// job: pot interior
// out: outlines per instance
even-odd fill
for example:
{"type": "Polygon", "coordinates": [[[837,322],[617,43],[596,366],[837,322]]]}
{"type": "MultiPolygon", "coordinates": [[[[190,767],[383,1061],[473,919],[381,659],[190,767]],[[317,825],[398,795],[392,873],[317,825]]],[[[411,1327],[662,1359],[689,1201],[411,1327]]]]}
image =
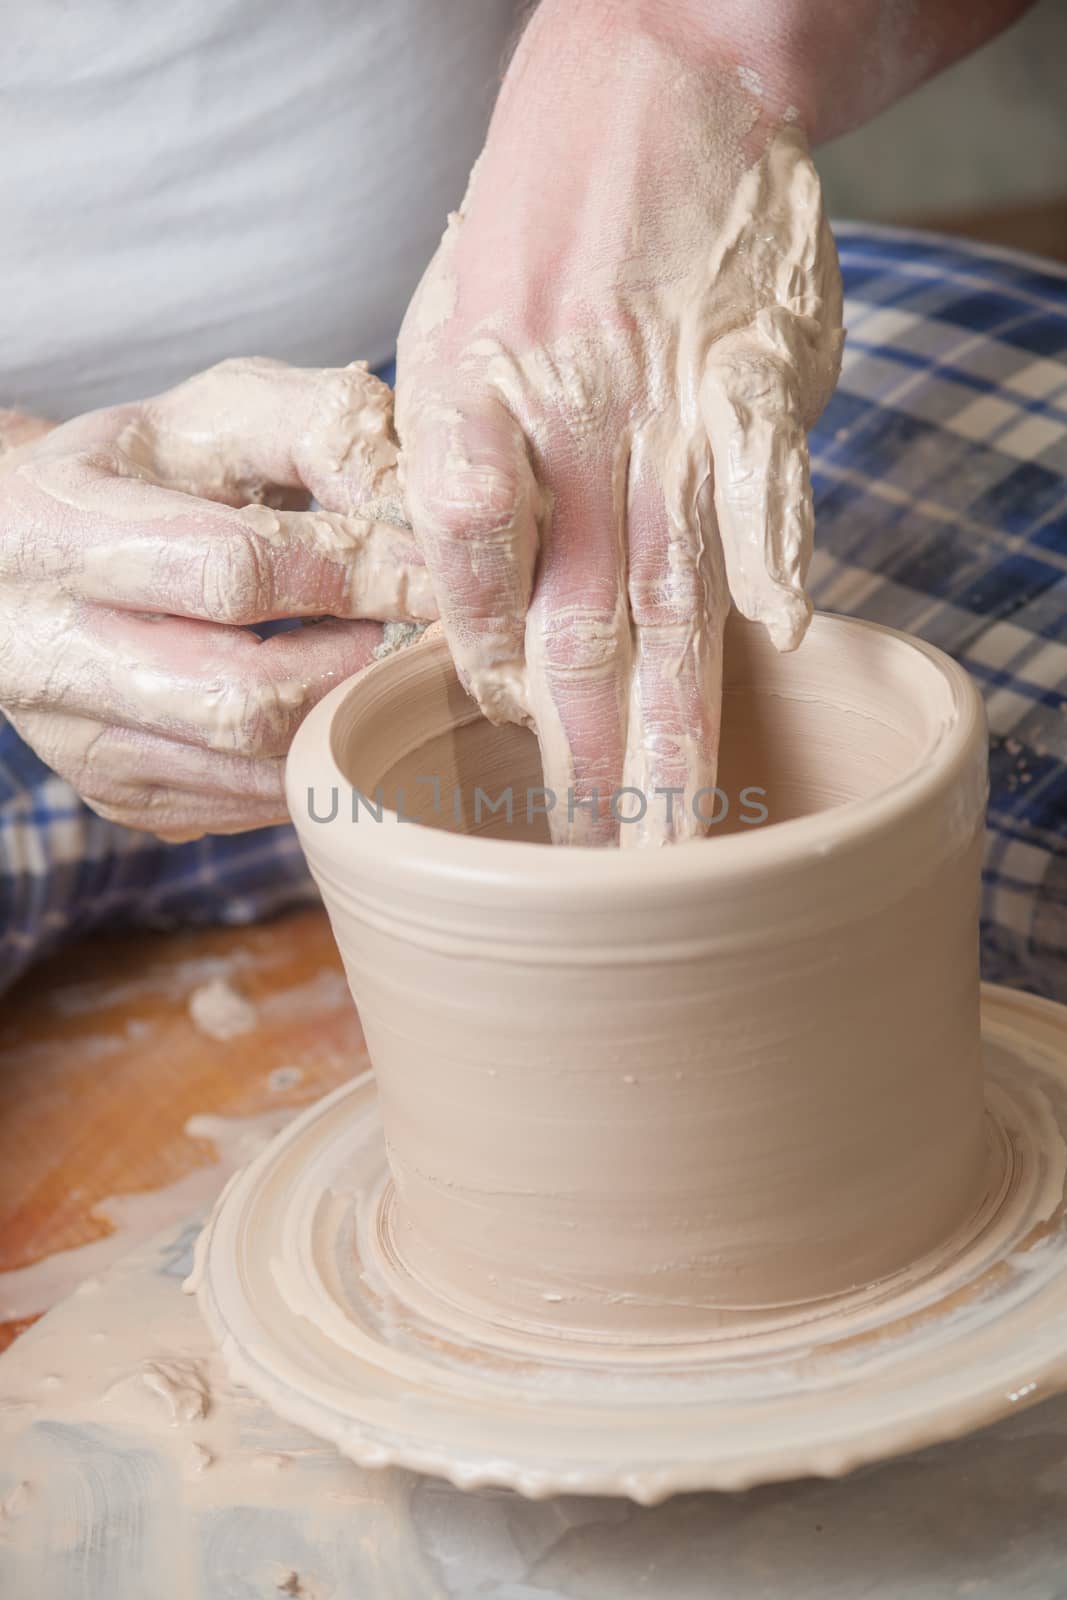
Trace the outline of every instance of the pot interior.
{"type": "MultiPolygon", "coordinates": [[[[726,636],[722,735],[717,790],[700,801],[711,838],[743,833],[876,795],[921,768],[958,711],[948,682],[935,663],[905,638],[830,616],[817,616],[799,650],[779,655],[760,626],[731,617],[726,636]]],[[[338,717],[333,730],[333,754],[346,780],[362,794],[418,824],[481,837],[549,843],[539,748],[532,732],[515,726],[494,726],[480,716],[456,680],[443,648],[422,650],[420,669],[379,687],[372,701],[338,717]]],[[[624,795],[618,804],[624,817],[632,802],[624,795]]]]}

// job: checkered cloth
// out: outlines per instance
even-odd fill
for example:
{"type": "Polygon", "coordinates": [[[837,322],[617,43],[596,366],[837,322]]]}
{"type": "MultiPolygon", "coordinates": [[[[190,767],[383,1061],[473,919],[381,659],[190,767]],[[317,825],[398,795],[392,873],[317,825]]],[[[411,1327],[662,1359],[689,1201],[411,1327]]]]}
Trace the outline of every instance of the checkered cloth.
{"type": "Polygon", "coordinates": [[[991,733],[989,823],[982,898],[982,958],[985,977],[1067,1001],[1067,272],[1035,259],[897,230],[844,226],[837,229],[846,297],[847,343],[841,381],[811,440],[818,543],[809,582],[816,605],[908,630],[947,651],[968,669],[984,693],[991,733]]]}
{"type": "MultiPolygon", "coordinates": [[[[896,230],[842,225],[838,230],[849,334],[841,382],[811,441],[819,539],[810,582],[816,604],[914,632],[958,657],[985,693],[991,729],[991,797],[983,898],[983,964],[985,976],[1067,1000],[1067,273],[1036,260],[896,230]]],[[[254,921],[314,895],[292,832],[288,827],[170,847],[98,820],[0,721],[0,986],[62,940],[100,927],[254,921]]]]}

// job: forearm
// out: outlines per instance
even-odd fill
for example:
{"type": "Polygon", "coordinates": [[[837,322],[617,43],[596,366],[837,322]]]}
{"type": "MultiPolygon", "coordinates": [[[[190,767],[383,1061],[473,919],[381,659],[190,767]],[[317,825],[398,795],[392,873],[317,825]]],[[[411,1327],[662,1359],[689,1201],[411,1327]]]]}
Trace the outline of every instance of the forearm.
{"type": "Polygon", "coordinates": [[[739,68],[743,84],[760,99],[768,119],[799,119],[813,145],[831,140],[865,123],[932,76],[996,36],[1027,10],[1034,0],[921,0],[911,5],[895,0],[712,0],[581,0],[544,0],[535,22],[546,23],[551,14],[585,15],[585,24],[593,34],[632,29],[658,39],[690,64],[739,68]]]}

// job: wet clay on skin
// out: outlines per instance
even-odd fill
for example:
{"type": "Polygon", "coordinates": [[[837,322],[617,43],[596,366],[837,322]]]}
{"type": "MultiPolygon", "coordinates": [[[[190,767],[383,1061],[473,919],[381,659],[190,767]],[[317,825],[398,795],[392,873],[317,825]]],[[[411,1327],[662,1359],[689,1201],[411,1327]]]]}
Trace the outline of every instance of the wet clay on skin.
{"type": "Polygon", "coordinates": [[[406,1270],[472,1322],[582,1338],[656,1342],[690,1338],[761,1310],[840,1293],[885,1277],[949,1241],[978,1205],[988,1183],[979,1041],[976,919],[986,773],[981,703],[966,674],[935,650],[866,624],[819,616],[798,653],[779,656],[761,628],[735,620],[728,634],[720,787],[762,786],[771,821],[664,852],[553,850],[533,843],[524,819],[484,818],[477,838],[464,837],[449,803],[434,817],[432,776],[446,797],[458,788],[471,826],[473,792],[541,784],[536,741],[519,727],[491,728],[460,689],[442,639],[433,635],[330,695],[301,727],[288,767],[289,805],[330,914],[374,1061],[393,1183],[381,1222],[406,1270]],[[351,785],[421,821],[350,820],[351,785]],[[332,822],[309,820],[309,788],[323,816],[335,785],[342,800],[332,822]]]}
{"type": "MultiPolygon", "coordinates": [[[[523,166],[528,123],[519,111],[535,75],[522,67],[544,13],[531,24],[501,94],[487,146],[409,309],[400,337],[397,388],[402,481],[427,563],[446,577],[437,594],[461,674],[489,718],[535,728],[549,782],[592,784],[598,765],[638,787],[671,782],[691,793],[715,781],[724,626],[730,604],[765,627],[781,650],[798,646],[812,611],[805,586],[813,523],[805,434],[831,395],[840,365],[842,299],[836,254],[815,171],[792,107],[772,116],[752,72],[699,72],[660,41],[637,34],[605,64],[589,45],[590,74],[610,70],[618,90],[556,164],[572,175],[527,197],[528,210],[515,218],[505,202],[510,168],[523,166]],[[655,163],[645,134],[650,117],[665,131],[670,163],[655,163]],[[601,558],[594,554],[608,529],[613,543],[601,558]]],[[[623,846],[678,841],[706,831],[687,806],[668,823],[652,818],[620,833],[623,846]]],[[[549,818],[557,843],[610,843],[618,831],[585,813],[549,818]]],[[[557,100],[575,86],[563,83],[538,104],[549,128],[559,123],[557,100]]]]}

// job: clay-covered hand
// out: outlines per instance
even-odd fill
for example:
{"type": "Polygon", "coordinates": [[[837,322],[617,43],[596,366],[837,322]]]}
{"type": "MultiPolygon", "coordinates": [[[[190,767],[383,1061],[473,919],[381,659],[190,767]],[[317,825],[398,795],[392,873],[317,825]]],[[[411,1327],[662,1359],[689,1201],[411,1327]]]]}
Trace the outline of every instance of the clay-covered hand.
{"type": "Polygon", "coordinates": [[[172,839],[252,828],[285,819],[282,762],[291,736],[308,708],[330,688],[366,663],[381,640],[381,622],[436,616],[429,579],[403,515],[398,492],[390,391],[362,367],[305,371],[267,360],[229,361],[152,400],[89,414],[45,432],[45,425],[0,415],[0,576],[0,707],[29,744],[104,817],[172,839]],[[284,616],[331,619],[261,640],[245,626],[284,616]],[[311,495],[323,509],[306,510],[311,495]]]}
{"type": "Polygon", "coordinates": [[[831,393],[840,362],[842,289],[817,177],[793,108],[765,104],[752,71],[641,19],[673,8],[543,0],[506,75],[484,152],[405,319],[400,341],[397,398],[402,481],[460,674],[489,717],[534,725],[541,741],[546,786],[555,792],[554,837],[572,842],[654,842],[701,833],[716,804],[699,793],[715,782],[720,713],[722,634],[731,595],[743,615],[763,622],[780,650],[799,644],[811,610],[803,587],[813,532],[806,435],[831,393]],[[608,804],[621,785],[638,793],[608,804]]]}

